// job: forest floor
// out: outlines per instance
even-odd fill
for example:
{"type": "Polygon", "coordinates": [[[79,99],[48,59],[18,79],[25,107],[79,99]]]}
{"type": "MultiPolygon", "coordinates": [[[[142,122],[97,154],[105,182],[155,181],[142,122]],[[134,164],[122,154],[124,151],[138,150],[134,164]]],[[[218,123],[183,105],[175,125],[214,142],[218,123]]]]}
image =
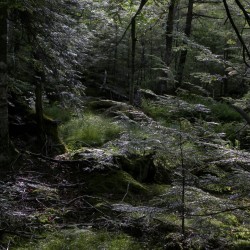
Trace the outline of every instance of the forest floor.
{"type": "Polygon", "coordinates": [[[84,105],[86,109],[83,123],[77,118],[73,118],[61,125],[60,134],[69,151],[54,157],[34,153],[31,146],[16,138],[16,144],[19,148],[19,155],[13,163],[12,168],[0,182],[0,211],[1,221],[0,225],[1,249],[159,249],[250,249],[250,186],[250,157],[246,137],[248,130],[238,113],[225,104],[216,102],[209,98],[193,96],[159,96],[149,91],[144,91],[141,108],[135,108],[125,103],[97,98],[86,99],[84,105]]]}

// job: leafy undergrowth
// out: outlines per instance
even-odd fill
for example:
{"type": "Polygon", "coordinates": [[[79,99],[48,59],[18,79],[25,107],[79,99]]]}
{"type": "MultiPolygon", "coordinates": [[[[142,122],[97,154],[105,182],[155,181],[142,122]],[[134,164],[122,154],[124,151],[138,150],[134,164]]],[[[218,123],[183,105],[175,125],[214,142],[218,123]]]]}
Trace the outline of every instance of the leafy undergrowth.
{"type": "Polygon", "coordinates": [[[13,164],[14,174],[10,174],[8,180],[0,183],[1,232],[5,235],[1,244],[2,248],[10,247],[20,249],[249,249],[250,245],[250,186],[250,153],[240,150],[240,145],[234,145],[228,141],[216,114],[204,103],[193,103],[169,96],[158,96],[153,100],[148,100],[147,112],[151,117],[147,116],[144,112],[125,104],[108,100],[96,101],[94,106],[96,114],[105,107],[105,116],[91,115],[84,121],[71,120],[62,127],[65,141],[75,150],[52,159],[36,155],[23,155],[13,164]],[[82,147],[86,144],[71,144],[69,138],[73,135],[73,141],[80,137],[86,143],[87,139],[81,136],[87,134],[85,121],[96,136],[90,138],[92,147],[82,147]],[[99,131],[111,128],[115,133],[103,139],[99,131]],[[185,178],[183,197],[183,174],[185,178]],[[27,238],[22,242],[18,241],[23,237],[27,238]],[[102,124],[97,129],[95,124],[102,124]],[[183,222],[185,231],[183,236],[183,222]],[[99,148],[92,146],[98,144],[99,148]]]}

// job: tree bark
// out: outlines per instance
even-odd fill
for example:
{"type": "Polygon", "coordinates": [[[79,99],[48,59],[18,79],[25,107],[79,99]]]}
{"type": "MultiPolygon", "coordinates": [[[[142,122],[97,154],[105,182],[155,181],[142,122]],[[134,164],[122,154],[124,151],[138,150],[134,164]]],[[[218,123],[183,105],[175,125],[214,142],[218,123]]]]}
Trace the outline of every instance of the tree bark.
{"type": "Polygon", "coordinates": [[[6,6],[0,8],[0,165],[2,168],[2,165],[6,162],[9,155],[10,142],[9,141],[8,115],[8,110],[7,89],[8,85],[7,84],[7,4],[6,2],[6,6]]]}
{"type": "Polygon", "coordinates": [[[134,103],[135,85],[135,61],[136,43],[136,19],[137,17],[141,12],[144,6],[147,2],[149,0],[141,0],[140,5],[137,11],[133,17],[132,18],[130,23],[128,27],[131,25],[131,43],[132,41],[131,50],[131,75],[129,93],[129,101],[132,106],[134,103]]]}
{"type": "Polygon", "coordinates": [[[250,26],[250,16],[247,11],[244,7],[239,0],[235,0],[236,3],[243,13],[246,20],[249,26],[250,26]]]}
{"type": "MultiPolygon", "coordinates": [[[[181,86],[182,84],[184,70],[187,54],[187,49],[181,51],[180,60],[179,58],[179,63],[177,71],[177,88],[181,86]]],[[[189,0],[188,5],[188,9],[186,19],[185,30],[184,32],[186,37],[190,37],[191,33],[192,22],[193,18],[193,8],[194,0],[189,0]]],[[[186,44],[185,40],[184,43],[185,44],[186,44]]]]}
{"type": "Polygon", "coordinates": [[[168,9],[169,9],[166,24],[166,52],[165,61],[167,68],[171,63],[172,59],[172,55],[173,37],[174,19],[175,12],[176,8],[176,0],[171,0],[168,9]]]}
{"type": "Polygon", "coordinates": [[[131,79],[130,86],[129,101],[132,106],[134,103],[134,91],[135,85],[134,87],[135,79],[135,60],[136,42],[136,17],[133,17],[131,23],[131,43],[132,41],[131,50],[131,79]]]}
{"type": "Polygon", "coordinates": [[[247,47],[245,42],[238,29],[232,17],[226,0],[223,0],[223,2],[226,12],[228,18],[238,38],[243,48],[243,56],[244,62],[248,68],[249,66],[250,68],[250,66],[246,60],[245,55],[245,53],[250,61],[250,52],[247,47]]]}
{"type": "Polygon", "coordinates": [[[36,116],[37,122],[39,133],[39,135],[43,135],[44,133],[44,126],[43,109],[42,92],[42,84],[39,80],[35,85],[35,95],[36,99],[35,100],[35,104],[36,116]]]}

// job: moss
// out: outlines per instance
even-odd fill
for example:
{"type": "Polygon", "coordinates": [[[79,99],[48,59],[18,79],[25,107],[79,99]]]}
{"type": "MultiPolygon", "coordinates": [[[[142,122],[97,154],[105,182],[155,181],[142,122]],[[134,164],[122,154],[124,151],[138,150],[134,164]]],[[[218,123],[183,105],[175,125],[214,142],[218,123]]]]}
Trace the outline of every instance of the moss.
{"type": "Polygon", "coordinates": [[[143,110],[146,114],[154,119],[159,120],[164,120],[166,123],[171,122],[171,117],[170,112],[167,106],[161,105],[158,104],[152,101],[147,100],[143,99],[142,104],[142,108],[143,110]]]}
{"type": "Polygon", "coordinates": [[[94,174],[89,176],[86,182],[87,182],[88,189],[89,193],[98,194],[112,194],[110,195],[116,198],[122,198],[125,194],[127,191],[128,185],[129,183],[128,196],[129,197],[133,197],[133,195],[142,195],[147,193],[147,190],[145,186],[135,180],[132,176],[125,172],[121,170],[116,170],[118,171],[113,171],[107,174],[100,174],[98,175],[94,174]]]}
{"type": "Polygon", "coordinates": [[[232,249],[237,250],[249,250],[250,248],[250,240],[236,240],[238,241],[234,242],[234,248],[232,249]]]}
{"type": "Polygon", "coordinates": [[[94,232],[86,230],[70,230],[72,231],[66,230],[68,231],[63,231],[53,234],[49,236],[44,240],[42,240],[36,243],[33,242],[23,247],[12,248],[18,250],[61,250],[65,249],[70,250],[96,250],[100,249],[115,250],[133,250],[142,249],[143,247],[141,244],[134,242],[132,238],[124,234],[101,232],[94,232]]]}

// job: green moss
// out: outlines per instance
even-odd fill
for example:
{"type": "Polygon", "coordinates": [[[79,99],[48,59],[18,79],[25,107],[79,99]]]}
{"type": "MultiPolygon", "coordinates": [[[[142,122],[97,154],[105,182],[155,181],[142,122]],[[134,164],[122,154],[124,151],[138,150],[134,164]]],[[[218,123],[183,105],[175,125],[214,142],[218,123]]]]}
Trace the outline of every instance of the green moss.
{"type": "Polygon", "coordinates": [[[49,236],[44,240],[39,241],[41,242],[35,243],[30,243],[24,247],[14,248],[17,250],[78,250],[96,250],[100,249],[115,250],[134,250],[141,249],[144,247],[138,243],[134,242],[132,238],[124,234],[113,233],[113,234],[105,232],[96,232],[96,233],[86,230],[74,230],[72,231],[63,231],[59,233],[49,236]]]}
{"type": "Polygon", "coordinates": [[[212,184],[207,184],[202,186],[202,189],[206,191],[209,191],[210,193],[219,194],[228,194],[232,192],[232,188],[229,186],[224,186],[223,182],[222,184],[218,184],[210,183],[212,184]]]}
{"type": "Polygon", "coordinates": [[[234,250],[249,250],[250,248],[250,240],[236,240],[238,241],[234,242],[234,250]]]}
{"type": "Polygon", "coordinates": [[[98,175],[94,174],[88,177],[87,182],[88,190],[90,193],[99,194],[110,194],[115,197],[123,197],[127,191],[128,185],[129,183],[128,196],[128,197],[132,197],[134,195],[139,194],[145,194],[147,191],[146,187],[140,183],[135,180],[132,176],[125,172],[121,170],[116,170],[118,171],[113,171],[108,174],[98,175]]]}
{"type": "Polygon", "coordinates": [[[167,191],[165,190],[169,190],[171,187],[171,185],[159,184],[148,184],[147,187],[149,191],[149,192],[152,197],[164,194],[167,191]]]}
{"type": "Polygon", "coordinates": [[[155,102],[147,100],[144,99],[142,102],[142,108],[143,110],[146,114],[154,119],[163,121],[164,120],[165,122],[169,122],[171,121],[171,117],[169,111],[167,107],[162,105],[156,104],[155,102]]]}

